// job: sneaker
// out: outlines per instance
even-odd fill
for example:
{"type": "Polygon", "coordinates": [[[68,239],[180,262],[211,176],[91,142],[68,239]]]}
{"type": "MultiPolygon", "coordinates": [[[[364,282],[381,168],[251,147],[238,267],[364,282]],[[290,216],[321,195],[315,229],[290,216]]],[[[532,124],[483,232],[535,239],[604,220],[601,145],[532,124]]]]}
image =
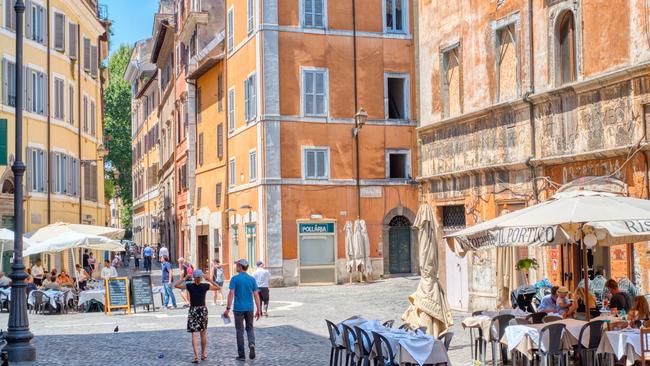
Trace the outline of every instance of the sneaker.
{"type": "Polygon", "coordinates": [[[239,356],[235,359],[238,361],[245,362],[246,360],[245,356],[239,356]]]}
{"type": "Polygon", "coordinates": [[[173,307],[172,305],[168,305],[167,308],[171,310],[173,307]]]}
{"type": "Polygon", "coordinates": [[[253,358],[254,360],[256,356],[255,350],[255,346],[250,346],[249,349],[249,357],[252,361],[253,358]]]}

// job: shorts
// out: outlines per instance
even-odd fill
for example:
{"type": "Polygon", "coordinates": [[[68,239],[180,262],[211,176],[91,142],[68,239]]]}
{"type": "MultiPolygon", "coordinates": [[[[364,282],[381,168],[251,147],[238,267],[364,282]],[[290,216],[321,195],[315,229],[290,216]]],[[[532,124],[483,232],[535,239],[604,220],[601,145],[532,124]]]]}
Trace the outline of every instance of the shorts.
{"type": "Polygon", "coordinates": [[[218,281],[214,282],[220,287],[223,288],[224,283],[223,279],[222,281],[218,281]]]}
{"type": "Polygon", "coordinates": [[[269,292],[269,288],[267,287],[262,287],[260,288],[259,289],[259,294],[261,302],[268,305],[270,297],[269,292]]]}
{"type": "Polygon", "coordinates": [[[189,332],[199,332],[203,331],[207,329],[208,321],[208,309],[204,306],[191,306],[188,313],[187,330],[189,332]]]}

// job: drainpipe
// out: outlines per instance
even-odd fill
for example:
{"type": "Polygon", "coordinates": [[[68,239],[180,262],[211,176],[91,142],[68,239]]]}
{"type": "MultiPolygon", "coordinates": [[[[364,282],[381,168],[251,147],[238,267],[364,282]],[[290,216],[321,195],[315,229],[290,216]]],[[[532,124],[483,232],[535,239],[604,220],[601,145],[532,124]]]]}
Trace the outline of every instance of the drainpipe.
{"type": "MultiPolygon", "coordinates": [[[[353,36],[353,42],[354,86],[354,110],[355,116],[358,110],[358,93],[357,70],[357,49],[356,26],[356,0],[352,0],[352,14],[353,36]]],[[[359,135],[359,127],[357,124],[356,116],[355,118],[355,132],[354,136],[355,140],[356,166],[356,190],[357,212],[357,219],[361,218],[360,176],[359,135]]]]}
{"type": "MultiPolygon", "coordinates": [[[[228,36],[228,27],[226,26],[224,31],[226,40],[223,64],[223,76],[224,103],[225,119],[224,148],[225,170],[225,180],[223,184],[224,203],[222,213],[226,213],[225,218],[226,222],[222,230],[222,248],[221,254],[223,258],[224,241],[228,243],[228,253],[232,259],[234,259],[233,254],[231,252],[232,246],[230,234],[230,225],[228,209],[230,208],[229,203],[229,178],[230,174],[234,174],[229,171],[230,167],[229,160],[229,112],[229,95],[227,86],[228,74],[228,48],[227,44],[228,36]],[[227,235],[223,235],[224,228],[227,235]],[[227,240],[223,240],[225,236],[227,240]]],[[[231,278],[233,274],[232,264],[233,260],[226,260],[221,262],[228,263],[228,265],[231,278]]],[[[224,1],[223,13],[224,15],[224,19],[227,19],[227,9],[224,1]]]]}
{"type": "Polygon", "coordinates": [[[534,51],[533,15],[533,0],[528,0],[528,18],[529,52],[529,89],[524,95],[523,99],[529,106],[530,136],[531,152],[530,157],[526,160],[526,165],[530,168],[532,181],[532,189],[536,204],[539,202],[539,194],[537,184],[536,168],[532,161],[536,155],[536,134],[534,114],[534,103],[530,97],[535,93],[535,74],[534,51]]]}
{"type": "Polygon", "coordinates": [[[51,84],[53,80],[51,80],[51,31],[50,16],[51,18],[50,10],[51,12],[50,0],[47,0],[47,36],[47,71],[48,79],[47,88],[48,92],[47,115],[47,148],[48,154],[47,159],[49,160],[47,166],[48,185],[47,196],[47,220],[48,224],[51,224],[52,209],[51,206],[51,198],[52,184],[51,180],[52,174],[52,167],[50,155],[51,153],[51,102],[52,98],[50,98],[51,94],[51,84]]]}
{"type": "Polygon", "coordinates": [[[76,30],[77,32],[77,61],[76,59],[77,67],[77,104],[78,116],[77,120],[78,128],[78,149],[79,171],[79,175],[78,179],[79,185],[79,223],[82,224],[83,196],[84,190],[82,189],[83,165],[82,161],[81,140],[83,118],[82,111],[81,67],[82,60],[81,55],[81,40],[80,23],[76,30]]]}

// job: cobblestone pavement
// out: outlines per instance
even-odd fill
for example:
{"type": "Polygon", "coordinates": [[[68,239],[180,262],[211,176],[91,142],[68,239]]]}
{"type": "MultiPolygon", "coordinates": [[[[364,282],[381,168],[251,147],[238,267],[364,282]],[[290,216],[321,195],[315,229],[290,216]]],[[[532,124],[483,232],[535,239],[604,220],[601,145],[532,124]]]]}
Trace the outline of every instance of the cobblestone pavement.
{"type": "MultiPolygon", "coordinates": [[[[189,333],[185,332],[187,309],[159,310],[149,313],[140,311],[132,315],[115,314],[108,317],[102,313],[72,313],[61,315],[30,315],[30,327],[35,336],[34,341],[39,365],[85,365],[89,363],[108,365],[178,365],[189,364],[193,357],[189,333]],[[118,325],[120,332],[114,335],[113,330],[118,325]]],[[[355,314],[383,320],[398,319],[407,306],[406,298],[416,288],[419,278],[407,277],[380,281],[370,284],[333,286],[313,286],[271,289],[271,305],[268,318],[264,318],[256,324],[257,350],[258,358],[254,361],[247,361],[245,365],[328,365],[329,346],[324,318],[337,322],[355,314]]],[[[208,360],[202,363],[208,365],[244,365],[235,361],[236,345],[233,325],[224,325],[220,318],[225,306],[213,306],[209,301],[208,360]]],[[[463,314],[457,314],[450,356],[453,365],[471,365],[468,333],[459,326],[463,314]]],[[[0,327],[5,328],[7,323],[7,314],[3,312],[0,316],[0,327]]],[[[156,297],[157,306],[160,299],[156,297]]]]}

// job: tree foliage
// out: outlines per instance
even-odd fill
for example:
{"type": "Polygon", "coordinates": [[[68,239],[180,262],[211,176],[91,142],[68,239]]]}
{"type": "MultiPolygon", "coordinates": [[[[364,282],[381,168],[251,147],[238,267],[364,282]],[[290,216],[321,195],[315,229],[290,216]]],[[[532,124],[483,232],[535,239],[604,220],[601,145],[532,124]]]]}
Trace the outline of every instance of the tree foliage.
{"type": "Polygon", "coordinates": [[[121,45],[111,56],[108,63],[109,79],[109,84],[104,94],[105,112],[105,130],[106,142],[109,152],[105,161],[107,169],[106,180],[111,181],[110,186],[120,187],[114,191],[120,198],[128,214],[122,213],[123,223],[127,228],[131,226],[131,221],[125,222],[127,218],[131,219],[132,195],[132,185],[131,166],[132,162],[131,141],[131,95],[130,86],[124,78],[124,74],[130,60],[132,48],[127,45],[121,45]],[[119,179],[115,175],[112,169],[119,171],[119,179]]]}

